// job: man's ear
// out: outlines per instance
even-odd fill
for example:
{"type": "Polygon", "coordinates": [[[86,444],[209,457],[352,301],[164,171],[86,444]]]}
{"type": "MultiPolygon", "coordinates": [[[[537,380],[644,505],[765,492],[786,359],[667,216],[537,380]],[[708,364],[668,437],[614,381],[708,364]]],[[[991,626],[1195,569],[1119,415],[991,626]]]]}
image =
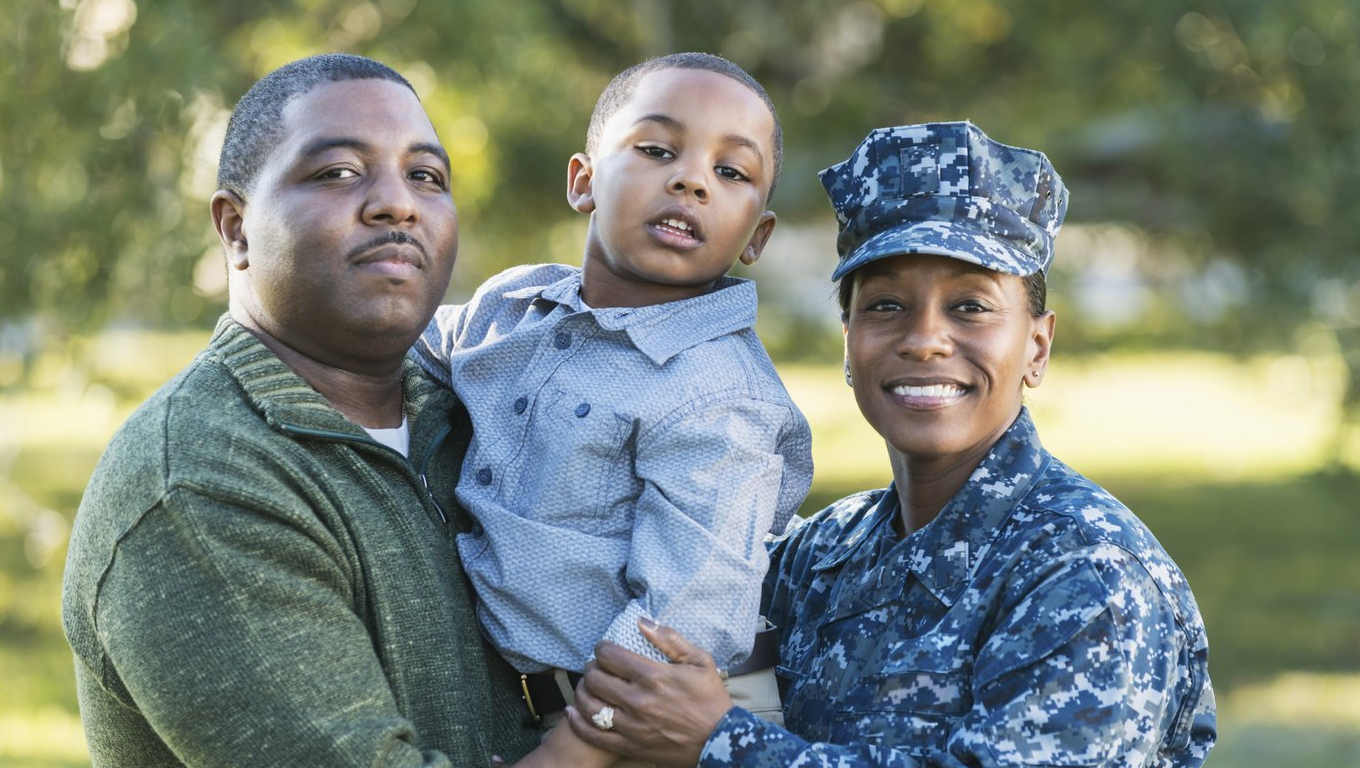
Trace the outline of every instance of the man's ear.
{"type": "Polygon", "coordinates": [[[248,245],[245,229],[244,218],[245,201],[233,192],[226,190],[218,190],[210,200],[211,213],[214,225],[225,250],[229,267],[239,270],[244,270],[249,266],[248,245]]]}
{"type": "Polygon", "coordinates": [[[589,155],[582,153],[576,153],[569,159],[568,172],[567,197],[569,203],[573,209],[581,213],[589,214],[595,210],[595,204],[593,198],[593,162],[589,155]]]}
{"type": "Polygon", "coordinates": [[[740,261],[747,266],[754,264],[759,258],[763,250],[774,230],[776,223],[776,215],[773,211],[767,210],[762,213],[752,237],[740,255],[740,261]]]}

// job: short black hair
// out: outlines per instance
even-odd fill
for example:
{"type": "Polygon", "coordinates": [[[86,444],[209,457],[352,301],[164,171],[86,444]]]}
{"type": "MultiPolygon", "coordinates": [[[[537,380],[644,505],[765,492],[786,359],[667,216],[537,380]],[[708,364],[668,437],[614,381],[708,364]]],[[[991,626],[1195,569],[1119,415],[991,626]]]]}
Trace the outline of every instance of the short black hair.
{"type": "Polygon", "coordinates": [[[728,77],[742,84],[758,96],[770,112],[774,126],[771,137],[774,170],[767,199],[772,198],[781,171],[783,154],[782,127],[774,103],[762,85],[741,67],[720,56],[699,52],[683,52],[652,58],[632,66],[616,75],[605,88],[597,101],[589,123],[585,145],[587,154],[594,154],[608,120],[633,97],[638,83],[644,76],[654,72],[670,69],[693,69],[711,71],[728,77]]]}
{"type": "Polygon", "coordinates": [[[368,79],[383,79],[399,84],[416,93],[410,83],[392,68],[371,59],[350,54],[331,53],[311,56],[282,66],[257,81],[236,104],[229,121],[219,161],[217,183],[219,188],[233,192],[244,200],[251,189],[267,156],[283,138],[283,111],[292,100],[308,93],[317,86],[328,82],[368,79]]]}
{"type": "MultiPolygon", "coordinates": [[[[1040,271],[1022,278],[1030,314],[1034,317],[1040,317],[1046,310],[1046,276],[1040,271]]],[[[850,303],[853,291],[855,270],[845,275],[837,282],[836,287],[842,322],[848,321],[850,303]]]]}

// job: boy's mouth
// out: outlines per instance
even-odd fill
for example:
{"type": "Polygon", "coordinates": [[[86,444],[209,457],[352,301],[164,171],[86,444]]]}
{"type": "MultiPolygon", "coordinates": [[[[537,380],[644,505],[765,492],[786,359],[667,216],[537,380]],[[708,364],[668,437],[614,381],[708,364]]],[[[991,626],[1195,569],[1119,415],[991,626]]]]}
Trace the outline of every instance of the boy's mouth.
{"type": "Polygon", "coordinates": [[[673,209],[665,212],[648,225],[653,234],[665,243],[679,247],[691,247],[698,244],[703,240],[697,219],[692,213],[681,209],[673,209]]]}

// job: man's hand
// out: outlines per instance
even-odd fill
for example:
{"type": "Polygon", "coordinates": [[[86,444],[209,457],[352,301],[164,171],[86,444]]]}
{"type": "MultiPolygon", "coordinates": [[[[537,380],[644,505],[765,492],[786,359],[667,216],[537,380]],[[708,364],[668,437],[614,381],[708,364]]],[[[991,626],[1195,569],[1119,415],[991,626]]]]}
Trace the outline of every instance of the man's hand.
{"type": "Polygon", "coordinates": [[[711,657],[674,630],[643,620],[639,624],[642,634],[674,663],[665,664],[636,654],[604,640],[595,646],[595,660],[587,664],[582,681],[577,685],[575,706],[567,709],[568,724],[582,741],[614,753],[675,768],[696,766],[704,744],[720,720],[733,705],[711,657]],[[614,708],[612,729],[605,731],[597,727],[589,718],[606,705],[614,708]]]}

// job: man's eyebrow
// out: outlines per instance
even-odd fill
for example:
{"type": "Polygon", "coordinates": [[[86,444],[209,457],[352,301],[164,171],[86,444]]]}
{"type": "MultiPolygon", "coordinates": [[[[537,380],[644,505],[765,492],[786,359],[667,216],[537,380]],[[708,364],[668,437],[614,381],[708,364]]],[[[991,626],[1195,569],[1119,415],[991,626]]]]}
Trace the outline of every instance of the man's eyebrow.
{"type": "MultiPolygon", "coordinates": [[[[309,159],[332,149],[350,149],[359,153],[367,153],[372,151],[373,147],[370,143],[359,139],[346,137],[327,137],[313,140],[302,149],[301,156],[309,159]]],[[[442,146],[437,143],[429,142],[416,142],[406,146],[406,153],[411,154],[429,153],[439,157],[446,166],[451,166],[450,158],[442,146]]]]}
{"type": "MultiPolygon", "coordinates": [[[[756,155],[758,160],[763,164],[765,158],[758,142],[742,135],[729,133],[721,138],[726,142],[748,149],[756,155]]],[[[634,126],[647,122],[653,122],[674,130],[683,131],[684,127],[681,122],[667,115],[659,113],[652,113],[641,116],[634,122],[634,126]]]]}

